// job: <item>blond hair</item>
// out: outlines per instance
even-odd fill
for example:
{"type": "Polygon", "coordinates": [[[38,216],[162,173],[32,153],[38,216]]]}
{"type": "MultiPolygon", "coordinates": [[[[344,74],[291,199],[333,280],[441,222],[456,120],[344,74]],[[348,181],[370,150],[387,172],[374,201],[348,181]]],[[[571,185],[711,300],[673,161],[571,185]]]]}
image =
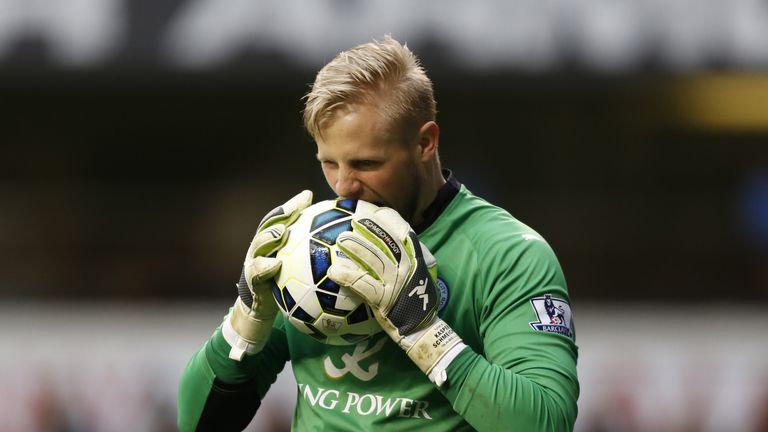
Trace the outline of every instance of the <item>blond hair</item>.
{"type": "Polygon", "coordinates": [[[310,91],[305,95],[304,124],[309,134],[315,139],[320,137],[324,122],[333,117],[337,110],[343,107],[355,104],[375,104],[389,126],[413,125],[417,127],[430,120],[436,120],[436,106],[432,84],[419,60],[409,48],[387,35],[383,41],[375,41],[359,45],[347,51],[343,51],[319,71],[310,91]]]}

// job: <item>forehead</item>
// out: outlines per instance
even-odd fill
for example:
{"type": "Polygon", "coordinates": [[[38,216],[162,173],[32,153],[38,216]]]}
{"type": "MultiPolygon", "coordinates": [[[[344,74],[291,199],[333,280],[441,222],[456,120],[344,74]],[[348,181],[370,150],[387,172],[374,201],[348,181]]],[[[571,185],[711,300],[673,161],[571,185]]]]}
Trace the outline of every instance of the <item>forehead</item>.
{"type": "Polygon", "coordinates": [[[343,152],[380,151],[398,142],[382,115],[371,105],[350,105],[337,108],[332,115],[323,123],[320,136],[316,137],[319,153],[334,152],[343,152]]]}

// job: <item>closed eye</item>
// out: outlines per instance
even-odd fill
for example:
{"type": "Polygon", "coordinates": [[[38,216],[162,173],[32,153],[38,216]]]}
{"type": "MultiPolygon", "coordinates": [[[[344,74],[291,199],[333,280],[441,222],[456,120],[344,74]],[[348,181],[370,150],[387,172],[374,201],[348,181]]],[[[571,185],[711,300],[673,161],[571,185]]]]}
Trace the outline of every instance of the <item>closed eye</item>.
{"type": "Polygon", "coordinates": [[[350,165],[354,168],[361,171],[374,170],[382,166],[384,162],[376,160],[368,160],[362,159],[364,160],[358,160],[352,161],[350,165]]]}
{"type": "Polygon", "coordinates": [[[320,160],[321,166],[324,168],[334,168],[338,166],[339,165],[335,162],[326,160],[320,160]]]}

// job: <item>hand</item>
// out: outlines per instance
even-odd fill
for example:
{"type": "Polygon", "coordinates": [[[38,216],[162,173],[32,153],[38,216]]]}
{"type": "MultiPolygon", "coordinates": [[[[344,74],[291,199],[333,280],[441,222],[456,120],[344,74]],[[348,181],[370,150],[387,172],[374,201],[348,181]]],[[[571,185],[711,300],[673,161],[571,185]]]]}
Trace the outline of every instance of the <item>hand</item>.
{"type": "Polygon", "coordinates": [[[282,205],[274,209],[263,218],[249,247],[237,287],[239,295],[230,314],[224,323],[222,330],[225,338],[231,347],[229,358],[240,361],[246,354],[254,354],[260,351],[268,340],[278,308],[271,291],[269,280],[273,278],[280,269],[281,263],[278,259],[271,257],[287,240],[288,234],[286,228],[298,218],[300,212],[312,204],[312,191],[305,190],[282,205]]]}
{"type": "Polygon", "coordinates": [[[349,287],[365,299],[373,309],[375,317],[389,336],[403,348],[412,360],[439,385],[445,381],[444,362],[437,377],[433,372],[438,363],[451,352],[451,361],[464,346],[459,336],[443,321],[437,315],[439,296],[436,286],[436,263],[434,257],[420,241],[409,225],[394,209],[380,208],[373,212],[356,216],[352,222],[353,231],[339,234],[337,245],[358,266],[344,265],[334,265],[329,268],[328,276],[339,284],[349,287]]]}

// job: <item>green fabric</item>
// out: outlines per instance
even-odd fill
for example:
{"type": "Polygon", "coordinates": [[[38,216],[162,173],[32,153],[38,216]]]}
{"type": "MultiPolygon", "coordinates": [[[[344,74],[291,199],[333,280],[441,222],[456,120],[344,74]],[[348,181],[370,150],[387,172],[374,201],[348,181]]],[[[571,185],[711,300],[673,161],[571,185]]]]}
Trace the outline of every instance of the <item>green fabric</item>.
{"type": "Polygon", "coordinates": [[[463,187],[443,213],[420,237],[437,259],[439,277],[448,288],[449,297],[445,307],[439,314],[463,339],[468,346],[448,367],[448,384],[439,389],[414,365],[402,350],[383,333],[356,345],[340,347],[324,345],[279,320],[264,351],[239,365],[227,358],[228,347],[218,331],[204,349],[206,357],[194,356],[182,378],[180,405],[180,425],[182,413],[194,422],[204,402],[211,371],[225,381],[235,382],[253,377],[270,384],[289,356],[299,386],[293,429],[298,431],[327,430],[457,431],[468,430],[505,431],[572,430],[576,415],[576,402],[579,390],[576,372],[577,348],[573,339],[556,333],[534,330],[531,324],[538,321],[531,300],[548,294],[557,299],[569,301],[564,277],[553,251],[534,231],[502,210],[475,196],[463,187]]]}
{"type": "Polygon", "coordinates": [[[441,315],[473,350],[464,352],[448,367],[449,387],[442,392],[460,415],[478,430],[532,431],[539,430],[571,430],[577,413],[576,402],[579,390],[576,371],[577,348],[573,340],[558,334],[534,331],[529,324],[537,320],[530,300],[550,293],[555,298],[569,300],[563,273],[551,248],[537,233],[502,210],[473,195],[463,187],[460,193],[436,223],[419,236],[435,253],[440,277],[448,281],[451,297],[447,308],[441,315]]]}
{"type": "Polygon", "coordinates": [[[283,317],[278,314],[268,345],[259,353],[252,356],[246,356],[241,363],[228,358],[230,346],[223,337],[220,326],[200,350],[196,352],[186,366],[180,380],[177,424],[180,431],[195,431],[215,378],[228,383],[241,383],[257,377],[259,397],[263,398],[269,388],[285,365],[289,358],[283,330],[283,317]]]}
{"type": "Polygon", "coordinates": [[[180,431],[194,431],[203,409],[215,377],[213,371],[211,370],[205,357],[205,347],[197,352],[188,363],[186,367],[180,383],[178,406],[179,406],[177,423],[180,431]]]}

